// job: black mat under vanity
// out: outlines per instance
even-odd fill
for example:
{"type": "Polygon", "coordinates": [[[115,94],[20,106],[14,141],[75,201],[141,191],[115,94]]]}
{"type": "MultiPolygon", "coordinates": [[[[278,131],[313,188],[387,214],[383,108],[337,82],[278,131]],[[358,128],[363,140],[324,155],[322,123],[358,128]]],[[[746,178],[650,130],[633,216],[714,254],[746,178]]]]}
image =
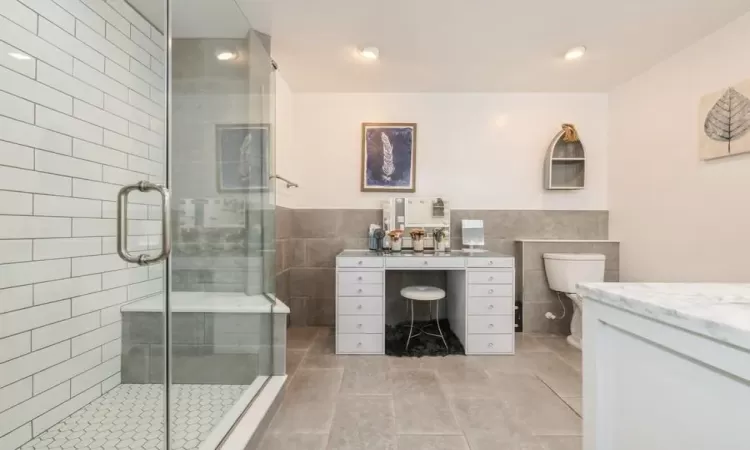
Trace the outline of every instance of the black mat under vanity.
{"type": "MultiPolygon", "coordinates": [[[[450,328],[450,325],[447,319],[442,319],[439,323],[448,346],[447,350],[441,338],[424,334],[412,338],[410,342],[408,352],[405,349],[409,333],[409,323],[402,323],[395,326],[386,325],[385,350],[386,355],[393,356],[415,357],[432,356],[444,356],[453,354],[460,355],[466,354],[460,341],[450,328]]],[[[426,331],[431,333],[438,334],[438,330],[435,321],[415,321],[414,326],[414,334],[418,332],[417,328],[427,326],[426,331]]]]}

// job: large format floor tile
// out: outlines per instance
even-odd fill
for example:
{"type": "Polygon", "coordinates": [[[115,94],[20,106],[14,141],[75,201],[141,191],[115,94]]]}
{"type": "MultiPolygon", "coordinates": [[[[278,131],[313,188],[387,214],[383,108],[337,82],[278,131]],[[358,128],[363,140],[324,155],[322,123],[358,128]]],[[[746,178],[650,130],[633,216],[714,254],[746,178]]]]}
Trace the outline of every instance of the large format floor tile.
{"type": "Polygon", "coordinates": [[[544,445],[545,450],[582,450],[583,446],[582,437],[554,436],[543,436],[536,439],[544,445]]]}
{"type": "Polygon", "coordinates": [[[266,434],[258,450],[325,450],[328,439],[328,434],[307,434],[287,433],[285,434],[266,434]]]}
{"type": "Polygon", "coordinates": [[[582,365],[582,352],[568,344],[567,341],[558,337],[536,337],[535,339],[542,345],[550,349],[563,359],[567,363],[576,370],[581,371],[582,365]]]}
{"type": "Polygon", "coordinates": [[[528,376],[513,376],[512,381],[508,382],[509,376],[502,374],[491,374],[494,382],[504,386],[513,386],[513,391],[508,391],[506,395],[499,398],[512,418],[516,421],[523,424],[523,428],[535,435],[581,435],[581,419],[570,407],[545,384],[537,378],[528,376]]]}
{"type": "Polygon", "coordinates": [[[399,435],[397,450],[470,450],[464,436],[435,436],[413,435],[399,435]]]}
{"type": "Polygon", "coordinates": [[[417,370],[394,370],[390,371],[392,387],[392,391],[395,396],[422,395],[434,395],[441,392],[441,388],[435,371],[419,369],[417,370]]]}
{"type": "Polygon", "coordinates": [[[548,448],[536,437],[525,435],[519,435],[507,436],[490,433],[474,432],[468,432],[467,439],[470,444],[471,450],[559,450],[556,448],[548,448]]]}
{"type": "Polygon", "coordinates": [[[336,399],[341,383],[343,369],[327,369],[311,370],[299,369],[291,379],[286,391],[281,405],[270,425],[269,432],[273,434],[282,433],[303,433],[326,434],[330,431],[334,413],[336,399]]]}
{"type": "Polygon", "coordinates": [[[391,376],[388,362],[385,357],[375,356],[351,356],[344,360],[344,371],[340,394],[377,395],[390,395],[392,391],[391,376]]]}
{"type": "Polygon", "coordinates": [[[327,450],[396,450],[396,429],[392,398],[388,396],[340,396],[336,404],[336,412],[330,434],[327,450]]]}
{"type": "Polygon", "coordinates": [[[570,347],[561,336],[517,335],[517,353],[513,356],[464,356],[400,358],[379,355],[365,356],[335,355],[335,331],[329,328],[305,328],[290,334],[294,349],[290,349],[289,378],[285,398],[263,442],[262,450],[292,449],[309,450],[371,449],[384,450],[581,450],[581,393],[580,352],[570,347]]]}
{"type": "Polygon", "coordinates": [[[501,399],[489,398],[451,398],[450,403],[459,425],[465,433],[490,434],[504,438],[510,438],[517,435],[530,435],[530,430],[520,418],[512,414],[512,410],[501,399]]]}
{"type": "Polygon", "coordinates": [[[433,395],[400,395],[394,396],[394,401],[397,429],[399,434],[433,434],[442,435],[461,434],[461,429],[459,428],[449,403],[442,393],[438,392],[433,395]]]}

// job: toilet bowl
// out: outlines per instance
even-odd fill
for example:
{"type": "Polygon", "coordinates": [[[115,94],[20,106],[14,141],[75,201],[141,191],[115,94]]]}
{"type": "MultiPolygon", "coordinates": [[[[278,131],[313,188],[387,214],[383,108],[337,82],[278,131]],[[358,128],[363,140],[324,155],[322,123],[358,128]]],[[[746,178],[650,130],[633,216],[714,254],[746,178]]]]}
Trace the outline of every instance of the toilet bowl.
{"type": "Polygon", "coordinates": [[[571,333],[567,339],[569,344],[579,349],[581,348],[582,334],[582,301],[576,293],[576,284],[587,282],[602,282],[604,278],[605,264],[605,256],[601,254],[579,254],[557,253],[545,253],[543,256],[547,278],[550,289],[565,294],[572,300],[574,308],[571,324],[571,333]]]}

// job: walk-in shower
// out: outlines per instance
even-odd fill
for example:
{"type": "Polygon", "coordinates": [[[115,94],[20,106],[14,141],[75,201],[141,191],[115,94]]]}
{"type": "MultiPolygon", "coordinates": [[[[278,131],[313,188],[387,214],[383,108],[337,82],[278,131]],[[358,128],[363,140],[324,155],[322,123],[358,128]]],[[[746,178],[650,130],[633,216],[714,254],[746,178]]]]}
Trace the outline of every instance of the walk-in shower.
{"type": "Polygon", "coordinates": [[[269,36],[252,26],[252,12],[231,0],[203,1],[177,0],[3,0],[0,4],[0,450],[69,448],[170,449],[215,449],[230,442],[233,429],[275,377],[284,374],[286,307],[275,299],[275,282],[274,85],[269,36]],[[129,195],[117,195],[125,186],[132,186],[129,195]],[[163,254],[163,261],[142,264],[163,254]]]}

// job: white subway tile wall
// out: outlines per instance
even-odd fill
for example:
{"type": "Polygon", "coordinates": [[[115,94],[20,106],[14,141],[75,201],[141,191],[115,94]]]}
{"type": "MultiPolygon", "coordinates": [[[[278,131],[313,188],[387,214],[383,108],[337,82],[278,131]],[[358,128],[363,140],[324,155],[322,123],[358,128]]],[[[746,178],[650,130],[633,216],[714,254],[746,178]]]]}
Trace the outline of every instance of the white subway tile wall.
{"type": "MultiPolygon", "coordinates": [[[[119,384],[122,328],[120,309],[124,303],[163,293],[162,266],[140,267],[122,261],[115,252],[115,198],[120,186],[142,180],[165,179],[165,108],[163,104],[165,46],[162,35],[123,0],[0,0],[0,450],[15,449],[119,384]]],[[[131,249],[153,250],[160,232],[158,195],[131,195],[131,249]]]]}

